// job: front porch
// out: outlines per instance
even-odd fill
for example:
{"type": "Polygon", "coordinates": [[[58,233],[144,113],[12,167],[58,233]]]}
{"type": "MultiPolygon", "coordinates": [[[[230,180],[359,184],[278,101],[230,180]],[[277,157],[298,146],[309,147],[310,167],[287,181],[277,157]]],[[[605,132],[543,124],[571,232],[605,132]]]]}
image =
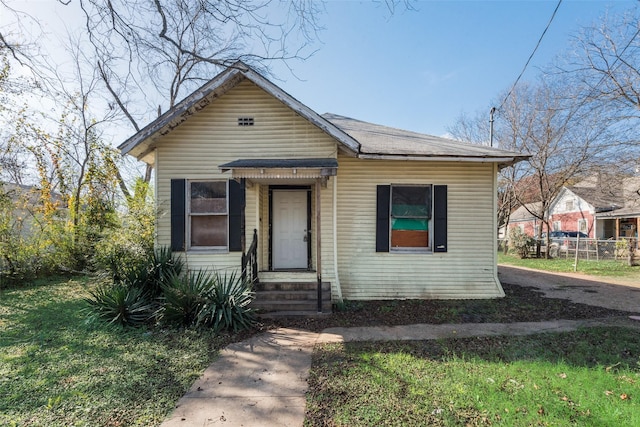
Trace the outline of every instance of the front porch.
{"type": "MultiPolygon", "coordinates": [[[[251,242],[242,241],[242,275],[254,285],[256,296],[253,306],[264,316],[306,316],[331,313],[331,275],[328,281],[323,279],[322,240],[334,243],[328,237],[333,233],[334,217],[322,218],[323,209],[331,211],[332,197],[328,179],[336,175],[337,159],[258,159],[254,160],[239,160],[219,166],[223,172],[231,171],[232,179],[239,181],[244,189],[245,199],[241,214],[242,233],[251,242]],[[326,229],[324,238],[322,226],[323,221],[332,227],[326,229]],[[248,233],[253,228],[253,234],[248,233]]],[[[332,272],[333,256],[326,266],[332,272]]]]}

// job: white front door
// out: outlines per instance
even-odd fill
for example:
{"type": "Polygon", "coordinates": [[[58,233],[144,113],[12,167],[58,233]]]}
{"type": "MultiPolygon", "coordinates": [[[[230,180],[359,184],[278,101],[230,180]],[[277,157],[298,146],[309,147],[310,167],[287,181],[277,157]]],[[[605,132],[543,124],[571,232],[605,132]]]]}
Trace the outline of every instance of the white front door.
{"type": "Polygon", "coordinates": [[[308,268],[307,217],[307,190],[273,190],[272,197],[272,269],[304,269],[308,268]]]}

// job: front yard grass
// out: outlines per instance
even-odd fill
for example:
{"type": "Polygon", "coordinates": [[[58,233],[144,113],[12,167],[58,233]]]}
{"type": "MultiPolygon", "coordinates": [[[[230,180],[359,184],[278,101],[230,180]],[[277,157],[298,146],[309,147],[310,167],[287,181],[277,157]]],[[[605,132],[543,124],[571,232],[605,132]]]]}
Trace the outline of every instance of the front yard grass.
{"type": "MultiPolygon", "coordinates": [[[[640,331],[610,327],[565,334],[552,334],[529,337],[495,337],[420,342],[358,343],[321,347],[316,353],[309,383],[307,425],[630,425],[640,425],[640,331]]],[[[186,390],[227,344],[247,338],[255,330],[233,335],[190,329],[125,329],[85,323],[84,298],[94,286],[88,279],[58,279],[28,287],[0,291],[0,426],[158,426],[186,390]]],[[[545,298],[531,289],[507,285],[505,299],[477,301],[393,301],[380,305],[366,303],[318,323],[279,325],[320,330],[328,326],[379,325],[429,323],[534,321],[551,318],[626,317],[627,313],[545,298]]]]}
{"type": "MultiPolygon", "coordinates": [[[[602,261],[586,260],[579,260],[578,265],[577,272],[595,276],[620,278],[640,281],[640,266],[628,266],[626,261],[622,260],[615,261],[611,260],[602,261]]],[[[574,273],[574,258],[559,257],[550,259],[540,258],[528,258],[522,259],[515,255],[498,253],[498,263],[553,272],[557,272],[574,273]]]]}
{"type": "Polygon", "coordinates": [[[365,426],[380,425],[425,426],[625,426],[640,425],[640,330],[612,327],[557,334],[542,334],[524,337],[489,337],[433,341],[331,344],[316,349],[309,381],[306,426],[365,426]]]}
{"type": "Polygon", "coordinates": [[[216,356],[218,350],[231,342],[242,338],[200,330],[124,329],[99,325],[86,325],[83,300],[91,284],[85,279],[59,279],[25,288],[0,290],[0,426],[120,426],[137,425],[146,426],[159,424],[192,383],[216,356]]]}

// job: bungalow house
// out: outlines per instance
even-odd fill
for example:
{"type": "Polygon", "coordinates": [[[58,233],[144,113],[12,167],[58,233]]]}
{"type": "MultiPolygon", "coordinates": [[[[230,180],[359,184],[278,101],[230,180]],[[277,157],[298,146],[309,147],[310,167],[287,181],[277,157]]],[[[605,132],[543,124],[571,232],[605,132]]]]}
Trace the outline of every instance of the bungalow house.
{"type": "Polygon", "coordinates": [[[505,295],[496,274],[496,184],[498,169],[528,157],[515,153],[373,124],[333,114],[318,114],[244,64],[239,62],[218,75],[122,144],[119,149],[156,167],[155,193],[157,200],[157,245],[170,247],[184,257],[189,269],[241,270],[248,259],[260,285],[273,284],[275,290],[310,285],[319,311],[330,309],[330,300],[352,299],[441,298],[491,298],[505,295]]]}

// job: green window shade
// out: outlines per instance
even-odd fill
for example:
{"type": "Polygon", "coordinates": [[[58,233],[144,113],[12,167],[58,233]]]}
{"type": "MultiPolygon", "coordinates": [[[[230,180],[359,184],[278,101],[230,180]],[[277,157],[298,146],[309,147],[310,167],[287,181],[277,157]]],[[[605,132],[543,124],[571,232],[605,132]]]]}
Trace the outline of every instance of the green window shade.
{"type": "Polygon", "coordinates": [[[428,216],[428,209],[426,205],[409,205],[404,204],[400,205],[392,205],[392,216],[399,217],[424,217],[428,216]]]}
{"type": "Polygon", "coordinates": [[[403,230],[424,231],[428,231],[428,220],[424,219],[402,218],[393,218],[392,221],[392,230],[403,230]]]}

